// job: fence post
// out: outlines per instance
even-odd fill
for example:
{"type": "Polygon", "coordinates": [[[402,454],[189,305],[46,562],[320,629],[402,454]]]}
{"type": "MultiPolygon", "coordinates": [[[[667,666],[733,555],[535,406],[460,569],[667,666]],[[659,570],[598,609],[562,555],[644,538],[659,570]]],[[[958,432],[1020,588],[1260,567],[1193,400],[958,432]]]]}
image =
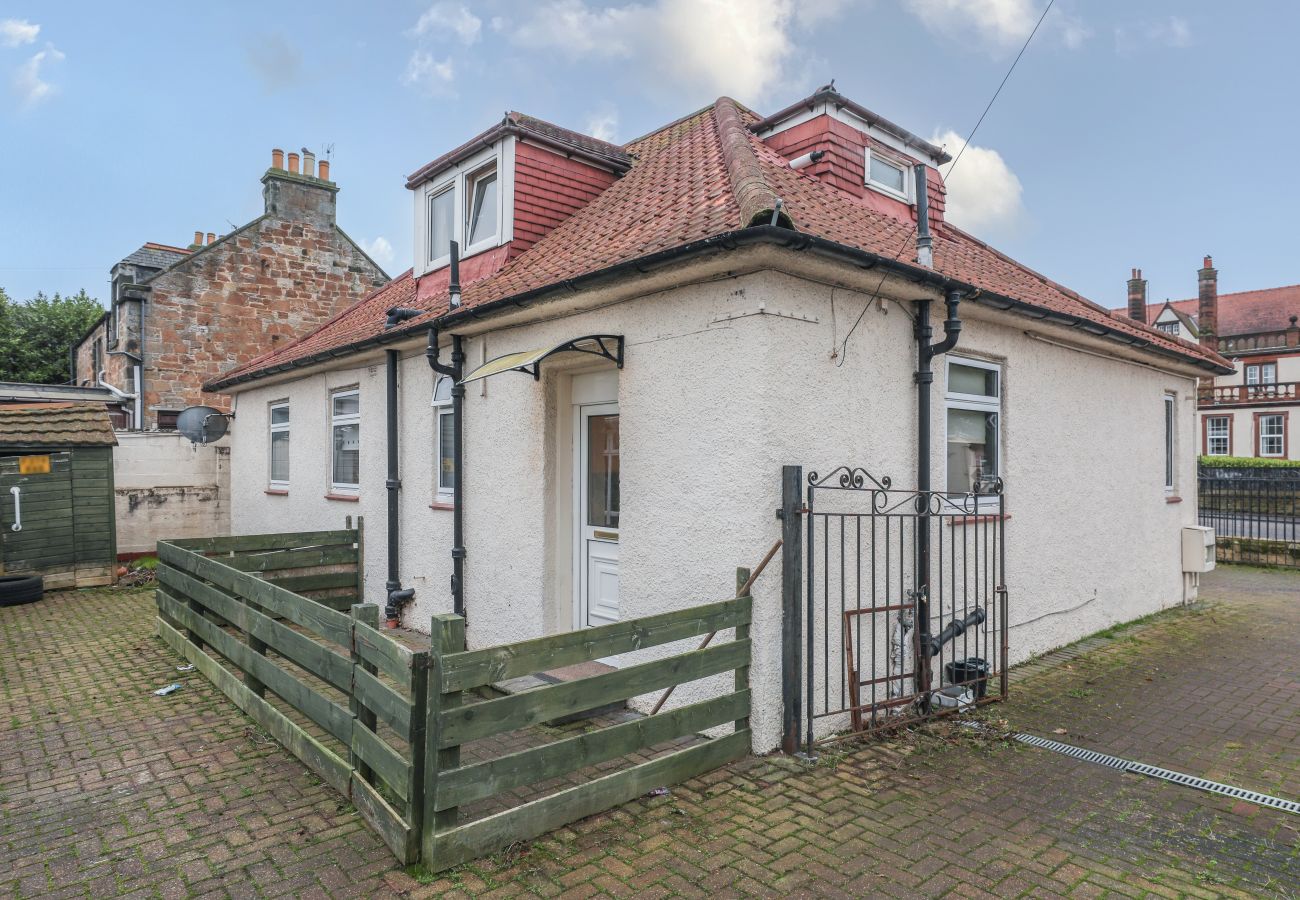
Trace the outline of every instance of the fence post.
{"type": "Polygon", "coordinates": [[[426,651],[412,653],[409,685],[411,700],[409,750],[412,766],[406,813],[409,827],[406,859],[418,860],[421,847],[425,806],[427,761],[426,755],[429,673],[430,654],[426,651]]]}
{"type": "MultiPolygon", "coordinates": [[[[376,714],[363,705],[358,696],[355,685],[355,674],[349,693],[349,708],[355,721],[353,727],[360,725],[374,731],[377,723],[376,714]]],[[[351,606],[351,616],[354,621],[376,628],[378,627],[378,608],[373,605],[360,603],[351,606]]],[[[370,784],[374,784],[374,773],[370,766],[364,762],[351,746],[349,746],[350,764],[362,780],[370,784]]],[[[351,659],[354,673],[358,665],[372,675],[377,673],[377,667],[372,663],[364,662],[357,649],[356,628],[353,624],[351,640],[351,659]]]]}
{"type": "Polygon", "coordinates": [[[801,466],[784,466],[782,472],[782,504],[779,514],[782,521],[782,694],[783,701],[782,749],[787,755],[797,752],[800,742],[799,730],[802,717],[800,684],[802,632],[802,491],[803,475],[801,466]]]}
{"type": "Polygon", "coordinates": [[[439,749],[441,741],[441,711],[461,706],[462,698],[461,691],[443,692],[443,656],[465,650],[465,618],[452,614],[439,614],[432,617],[430,661],[427,690],[427,712],[425,732],[425,755],[422,860],[427,867],[437,870],[437,860],[433,859],[436,833],[455,828],[458,818],[458,807],[437,811],[437,805],[440,776],[443,771],[460,767],[460,746],[439,749]]]}
{"type": "Polygon", "coordinates": [[[358,516],[356,531],[357,535],[356,546],[357,603],[365,603],[364,556],[364,516],[358,516]]]}
{"type": "MultiPolygon", "coordinates": [[[[749,660],[745,665],[737,668],[735,672],[734,690],[738,693],[749,690],[749,660]]],[[[740,600],[742,591],[749,580],[751,575],[751,570],[746,567],[737,567],[736,572],[736,595],[740,600]]],[[[734,639],[739,642],[750,638],[750,622],[736,625],[734,639]]],[[[747,715],[734,721],[734,731],[748,730],[750,722],[747,715]]],[[[750,599],[752,605],[752,589],[744,594],[744,599],[750,599]]]]}

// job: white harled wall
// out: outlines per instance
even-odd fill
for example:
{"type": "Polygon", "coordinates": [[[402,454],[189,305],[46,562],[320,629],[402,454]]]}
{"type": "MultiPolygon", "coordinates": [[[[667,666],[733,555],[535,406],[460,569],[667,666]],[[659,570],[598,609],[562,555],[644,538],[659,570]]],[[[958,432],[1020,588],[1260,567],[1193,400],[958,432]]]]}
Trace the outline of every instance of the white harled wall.
{"type": "MultiPolygon", "coordinates": [[[[865,295],[773,272],[757,272],[466,338],[468,364],[590,333],[622,333],[626,340],[626,367],[619,373],[622,491],[620,597],[624,616],[634,617],[726,598],[733,589],[736,566],[755,566],[782,531],[777,517],[783,463],[825,472],[841,464],[860,465],[906,488],[915,484],[915,364],[910,319],[896,303],[868,309],[843,353],[843,335],[863,310],[865,295]]],[[[1004,362],[1003,473],[1007,486],[1007,572],[1013,661],[1181,601],[1179,527],[1195,515],[1194,379],[1044,343],[1025,334],[1036,325],[965,307],[960,351],[1004,362]],[[1178,485],[1171,499],[1163,488],[1163,396],[1168,390],[1178,397],[1178,485]]],[[[541,382],[510,372],[466,388],[466,594],[469,643],[480,647],[569,629],[572,623],[569,374],[590,369],[589,359],[574,355],[547,360],[541,382]]],[[[346,514],[366,515],[367,600],[382,604],[385,562],[384,374],[382,362],[240,392],[232,458],[233,533],[340,527],[346,514]],[[328,500],[329,388],[361,385],[363,469],[360,503],[328,500]],[[288,496],[267,496],[266,406],[287,397],[291,403],[291,488],[288,496]]],[[[421,351],[412,346],[402,364],[402,582],[417,590],[404,622],[426,630],[431,614],[450,611],[451,512],[430,508],[433,492],[432,376],[421,351]]],[[[780,556],[754,587],[754,749],[769,750],[780,741],[780,556]]],[[[943,360],[937,360],[934,393],[934,485],[943,485],[943,360]]],[[[723,682],[715,680],[677,690],[673,703],[696,701],[723,682]]]]}

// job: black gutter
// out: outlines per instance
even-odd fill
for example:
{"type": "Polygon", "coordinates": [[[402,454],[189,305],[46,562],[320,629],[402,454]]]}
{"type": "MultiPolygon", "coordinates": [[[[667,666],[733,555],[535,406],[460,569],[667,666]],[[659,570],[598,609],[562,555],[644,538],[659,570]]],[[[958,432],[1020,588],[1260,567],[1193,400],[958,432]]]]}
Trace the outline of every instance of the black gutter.
{"type": "Polygon", "coordinates": [[[689,260],[751,246],[776,246],[802,252],[809,252],[868,270],[882,269],[917,284],[929,286],[943,292],[957,290],[979,305],[1070,326],[1219,374],[1231,374],[1235,369],[1206,360],[1199,360],[1125,331],[1073,315],[1053,312],[908,263],[778,226],[760,225],[716,235],[612,265],[592,272],[473,307],[465,307],[418,326],[398,329],[278,365],[205,384],[204,390],[217,393],[228,387],[408,339],[434,323],[441,331],[461,323],[485,318],[502,309],[528,305],[623,279],[629,275],[644,274],[689,260]]]}

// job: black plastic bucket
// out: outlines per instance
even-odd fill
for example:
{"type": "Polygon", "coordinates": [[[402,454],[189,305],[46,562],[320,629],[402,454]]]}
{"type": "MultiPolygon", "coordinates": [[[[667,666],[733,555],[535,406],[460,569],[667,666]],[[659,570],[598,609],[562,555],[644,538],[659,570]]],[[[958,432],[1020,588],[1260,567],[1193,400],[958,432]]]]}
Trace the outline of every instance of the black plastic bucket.
{"type": "Polygon", "coordinates": [[[944,670],[947,682],[954,685],[963,684],[972,691],[976,700],[983,699],[986,695],[988,679],[991,672],[991,665],[985,660],[978,657],[969,657],[962,660],[955,660],[944,665],[944,670]]]}

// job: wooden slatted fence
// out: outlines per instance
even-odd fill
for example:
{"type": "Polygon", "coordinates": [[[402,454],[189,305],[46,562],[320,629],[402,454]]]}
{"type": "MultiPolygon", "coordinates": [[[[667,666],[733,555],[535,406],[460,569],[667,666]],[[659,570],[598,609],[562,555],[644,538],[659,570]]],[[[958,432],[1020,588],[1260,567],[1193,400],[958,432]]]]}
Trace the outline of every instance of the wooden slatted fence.
{"type": "MultiPolygon", "coordinates": [[[[447,615],[433,617],[430,651],[414,651],[379,630],[376,605],[354,604],[347,613],[333,607],[338,599],[310,599],[290,586],[323,586],[318,574],[279,574],[309,565],[337,566],[352,551],[356,591],[360,597],[359,530],[159,542],[157,633],[311,770],[350,799],[400,860],[442,870],[635,798],[654,788],[695,776],[746,754],[750,749],[748,676],[752,601],[750,596],[509,645],[466,651],[463,618],[447,615]],[[726,672],[735,673],[731,691],[688,705],[463,764],[461,747],[726,672]],[[730,630],[733,640],[503,697],[490,686],[504,680],[730,630]],[[730,731],[573,784],[567,784],[473,821],[461,822],[461,807],[632,756],[644,760],[648,751],[721,726],[730,731]]],[[[748,580],[748,570],[738,570],[737,585],[748,580]]]]}

